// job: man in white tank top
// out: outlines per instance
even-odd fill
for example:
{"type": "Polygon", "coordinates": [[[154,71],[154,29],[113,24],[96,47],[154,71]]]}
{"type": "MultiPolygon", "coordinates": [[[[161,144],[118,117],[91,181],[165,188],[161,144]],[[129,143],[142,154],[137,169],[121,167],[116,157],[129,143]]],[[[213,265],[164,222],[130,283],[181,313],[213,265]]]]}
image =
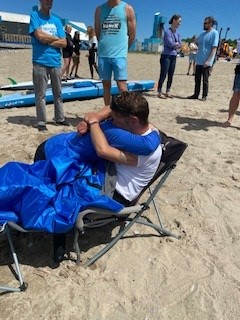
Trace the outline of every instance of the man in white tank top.
{"type": "Polygon", "coordinates": [[[88,128],[90,131],[92,141],[98,155],[98,156],[115,163],[117,174],[117,178],[116,189],[117,197],[114,197],[117,201],[125,203],[124,198],[129,203],[136,199],[142,190],[149,182],[153,177],[160,162],[162,151],[160,140],[156,149],[150,155],[138,155],[130,154],[110,146],[99,124],[99,122],[111,116],[113,120],[113,124],[134,134],[141,135],[147,135],[154,130],[158,132],[158,130],[148,122],[149,108],[147,100],[140,94],[132,92],[124,92],[112,100],[111,107],[105,107],[97,113],[89,113],[85,115],[84,122],[80,122],[77,128],[78,132],[81,134],[85,133],[88,128]]]}

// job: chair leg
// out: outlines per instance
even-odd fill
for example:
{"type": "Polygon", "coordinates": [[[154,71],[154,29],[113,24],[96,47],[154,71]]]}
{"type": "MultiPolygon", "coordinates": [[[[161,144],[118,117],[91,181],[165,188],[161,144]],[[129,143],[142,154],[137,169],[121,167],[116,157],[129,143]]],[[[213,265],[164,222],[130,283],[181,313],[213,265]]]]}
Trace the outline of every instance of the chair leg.
{"type": "Polygon", "coordinates": [[[76,264],[79,266],[80,264],[80,254],[79,239],[79,231],[76,227],[75,229],[74,236],[74,241],[73,246],[77,256],[76,264]]]}
{"type": "Polygon", "coordinates": [[[136,222],[137,223],[145,225],[154,229],[159,232],[160,235],[165,236],[169,236],[173,237],[177,239],[179,239],[179,237],[170,231],[166,229],[162,226],[157,225],[151,222],[146,221],[145,219],[140,217],[136,222]]]}
{"type": "Polygon", "coordinates": [[[101,250],[92,258],[85,264],[86,268],[90,266],[106,253],[109,250],[118,242],[118,240],[122,238],[123,236],[131,227],[137,220],[142,214],[145,209],[145,207],[143,207],[133,219],[127,224],[123,230],[119,232],[117,236],[111,241],[101,250]]]}
{"type": "Polygon", "coordinates": [[[16,272],[20,286],[18,288],[16,287],[0,286],[0,290],[7,292],[15,292],[26,291],[27,287],[27,284],[23,281],[23,277],[21,272],[17,255],[15,251],[10,231],[8,226],[7,225],[5,231],[7,236],[9,245],[11,250],[12,255],[16,270],[16,272]]]}

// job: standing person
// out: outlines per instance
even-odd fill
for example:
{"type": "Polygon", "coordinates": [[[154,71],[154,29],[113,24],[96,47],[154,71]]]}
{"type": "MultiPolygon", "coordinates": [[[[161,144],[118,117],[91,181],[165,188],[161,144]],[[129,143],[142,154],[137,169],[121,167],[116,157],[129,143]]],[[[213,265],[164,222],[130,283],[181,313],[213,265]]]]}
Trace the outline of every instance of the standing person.
{"type": "Polygon", "coordinates": [[[70,78],[80,78],[77,73],[78,71],[79,66],[80,62],[80,52],[81,44],[80,37],[80,33],[79,31],[75,31],[73,39],[73,52],[72,59],[73,63],[70,74],[70,78]],[[71,75],[74,73],[74,76],[71,75]],[[74,72],[75,69],[75,74],[74,72]]]}
{"type": "Polygon", "coordinates": [[[54,100],[55,121],[56,125],[69,125],[65,120],[64,116],[61,92],[61,52],[60,48],[64,48],[66,45],[66,40],[65,35],[61,21],[50,13],[52,6],[53,0],[40,0],[41,8],[39,11],[32,11],[30,18],[30,24],[29,31],[32,41],[33,54],[32,58],[33,66],[33,80],[35,96],[38,130],[41,132],[47,132],[46,121],[46,103],[45,96],[48,84],[48,79],[50,76],[54,100]]]}
{"type": "Polygon", "coordinates": [[[181,24],[182,20],[180,15],[176,14],[171,17],[169,23],[170,27],[164,34],[164,49],[161,55],[160,60],[160,64],[161,68],[160,75],[158,83],[158,97],[163,99],[170,98],[174,97],[170,94],[171,84],[172,86],[173,76],[175,71],[176,61],[178,50],[182,47],[181,38],[180,34],[177,29],[181,24]],[[168,75],[166,90],[166,94],[162,94],[162,87],[167,75],[168,75]]]}
{"type": "Polygon", "coordinates": [[[188,76],[192,65],[193,72],[192,75],[195,75],[196,63],[196,56],[198,49],[198,47],[196,43],[197,39],[197,37],[195,36],[193,36],[192,40],[189,44],[189,64],[187,74],[188,76]]]}
{"type": "Polygon", "coordinates": [[[67,24],[65,27],[65,33],[67,44],[67,46],[66,47],[62,49],[63,61],[64,64],[62,70],[62,77],[64,81],[70,80],[69,72],[70,70],[70,66],[73,54],[73,40],[71,34],[72,28],[71,26],[67,24]]]}
{"type": "Polygon", "coordinates": [[[104,94],[103,95],[105,105],[110,105],[111,99],[111,82],[112,72],[114,75],[114,79],[117,83],[118,88],[120,92],[128,91],[126,83],[127,79],[127,56],[128,48],[131,46],[135,39],[136,31],[136,24],[135,13],[133,7],[122,1],[118,0],[107,0],[107,2],[102,5],[97,7],[95,13],[95,31],[99,42],[98,45],[98,70],[103,83],[104,94]]]}
{"type": "Polygon", "coordinates": [[[88,58],[89,66],[92,80],[94,77],[94,72],[93,68],[95,68],[97,74],[99,75],[98,69],[97,66],[97,59],[98,41],[95,32],[92,26],[89,26],[87,29],[87,33],[89,37],[89,42],[88,44],[89,48],[89,52],[87,56],[88,58]]]}
{"type": "Polygon", "coordinates": [[[200,93],[201,85],[201,80],[203,77],[203,82],[202,101],[206,101],[207,99],[209,88],[209,73],[214,61],[218,45],[219,39],[218,31],[212,27],[216,20],[211,16],[205,18],[203,26],[204,32],[199,35],[198,40],[198,51],[196,59],[195,85],[194,94],[187,99],[198,99],[200,93]]]}
{"type": "Polygon", "coordinates": [[[230,127],[233,120],[233,118],[239,106],[240,98],[240,64],[238,64],[235,69],[235,74],[233,86],[233,94],[229,103],[229,108],[228,117],[227,121],[222,125],[225,127],[230,127]]]}

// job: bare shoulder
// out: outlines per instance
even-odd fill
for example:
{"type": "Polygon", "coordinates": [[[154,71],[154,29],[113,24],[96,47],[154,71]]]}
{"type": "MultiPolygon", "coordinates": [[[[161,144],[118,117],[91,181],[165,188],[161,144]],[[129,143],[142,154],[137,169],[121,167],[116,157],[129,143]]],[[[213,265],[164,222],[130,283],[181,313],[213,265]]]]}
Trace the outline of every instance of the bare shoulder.
{"type": "Polygon", "coordinates": [[[131,5],[127,4],[126,7],[126,13],[128,17],[134,17],[135,15],[135,13],[133,7],[131,5]]]}
{"type": "Polygon", "coordinates": [[[95,12],[95,17],[96,15],[99,16],[101,10],[101,6],[97,6],[95,12]]]}

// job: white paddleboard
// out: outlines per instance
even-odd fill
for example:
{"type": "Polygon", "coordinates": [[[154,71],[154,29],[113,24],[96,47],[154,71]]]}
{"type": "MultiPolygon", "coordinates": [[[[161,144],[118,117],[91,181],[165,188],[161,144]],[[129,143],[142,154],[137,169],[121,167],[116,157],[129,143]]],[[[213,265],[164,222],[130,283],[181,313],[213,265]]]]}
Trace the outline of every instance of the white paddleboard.
{"type": "MultiPolygon", "coordinates": [[[[32,81],[20,82],[18,83],[14,80],[10,78],[8,78],[12,83],[8,85],[2,86],[1,85],[0,89],[5,90],[33,90],[33,83],[32,81]],[[17,83],[14,83],[15,82],[17,83]]],[[[66,81],[62,81],[62,85],[63,87],[67,86],[71,86],[75,83],[78,82],[83,82],[90,81],[93,83],[98,83],[102,81],[100,80],[99,80],[75,78],[76,79],[71,79],[66,81]]],[[[48,86],[49,87],[51,87],[51,83],[49,79],[48,86]]]]}

